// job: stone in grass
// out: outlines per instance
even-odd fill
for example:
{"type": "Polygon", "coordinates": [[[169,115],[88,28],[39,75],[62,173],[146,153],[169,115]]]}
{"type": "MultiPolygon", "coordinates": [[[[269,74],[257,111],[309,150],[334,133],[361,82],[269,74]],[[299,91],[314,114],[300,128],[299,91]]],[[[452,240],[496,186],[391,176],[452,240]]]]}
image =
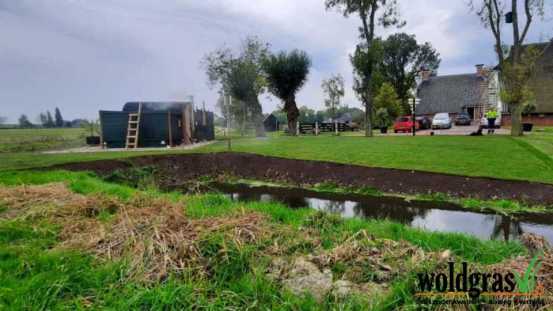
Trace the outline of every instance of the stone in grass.
{"type": "Polygon", "coordinates": [[[330,270],[326,269],[321,272],[317,266],[301,257],[295,260],[291,268],[282,282],[286,289],[294,293],[309,293],[318,301],[322,301],[325,295],[331,291],[333,287],[333,278],[330,270]]]}

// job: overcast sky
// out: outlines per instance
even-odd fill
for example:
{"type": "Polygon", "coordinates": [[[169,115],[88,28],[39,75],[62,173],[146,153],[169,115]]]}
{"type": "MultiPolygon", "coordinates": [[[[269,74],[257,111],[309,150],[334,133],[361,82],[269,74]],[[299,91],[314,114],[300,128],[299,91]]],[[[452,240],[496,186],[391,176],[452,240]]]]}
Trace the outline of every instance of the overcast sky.
{"type": "MultiPolygon", "coordinates": [[[[26,113],[34,122],[39,112],[59,107],[65,119],[82,118],[97,118],[98,110],[120,110],[125,101],[147,101],[182,100],[188,95],[193,95],[197,104],[206,103],[207,108],[213,108],[217,97],[216,90],[208,87],[205,74],[199,63],[204,54],[224,45],[235,49],[247,35],[254,35],[271,44],[273,51],[297,48],[307,51],[314,63],[308,81],[298,96],[298,104],[315,108],[322,108],[323,96],[320,86],[321,80],[335,73],[341,73],[346,79],[345,105],[361,107],[351,88],[352,72],[349,57],[358,41],[359,18],[353,15],[347,19],[336,11],[325,11],[324,0],[57,0],[0,0],[0,113],[15,123],[19,114],[26,113]]],[[[408,24],[400,30],[415,35],[420,42],[429,41],[440,53],[443,60],[438,74],[471,73],[477,63],[491,64],[495,62],[492,37],[466,5],[468,0],[400,0],[402,16],[408,24]]],[[[550,5],[547,20],[534,23],[529,41],[545,40],[553,35],[553,20],[550,5]]],[[[273,111],[279,101],[264,94],[262,100],[264,112],[273,111]]],[[[379,32],[383,37],[397,30],[391,29],[379,32]]]]}

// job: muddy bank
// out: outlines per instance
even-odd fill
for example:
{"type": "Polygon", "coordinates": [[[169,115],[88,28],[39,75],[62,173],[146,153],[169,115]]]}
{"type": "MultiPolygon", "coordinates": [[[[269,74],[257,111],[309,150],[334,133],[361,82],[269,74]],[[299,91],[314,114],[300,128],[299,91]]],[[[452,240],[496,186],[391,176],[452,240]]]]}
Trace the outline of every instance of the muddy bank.
{"type": "Polygon", "coordinates": [[[66,164],[53,167],[71,170],[90,170],[102,175],[107,175],[118,169],[151,166],[155,166],[161,187],[176,187],[200,176],[228,174],[242,178],[279,181],[300,185],[330,182],[345,186],[364,187],[372,187],[385,193],[421,194],[442,193],[457,197],[469,197],[481,199],[507,199],[542,205],[553,205],[553,185],[531,182],[506,180],[478,177],[470,177],[419,171],[368,167],[318,161],[288,159],[241,153],[215,153],[211,154],[197,154],[150,156],[139,157],[122,160],[105,160],[66,164]]]}

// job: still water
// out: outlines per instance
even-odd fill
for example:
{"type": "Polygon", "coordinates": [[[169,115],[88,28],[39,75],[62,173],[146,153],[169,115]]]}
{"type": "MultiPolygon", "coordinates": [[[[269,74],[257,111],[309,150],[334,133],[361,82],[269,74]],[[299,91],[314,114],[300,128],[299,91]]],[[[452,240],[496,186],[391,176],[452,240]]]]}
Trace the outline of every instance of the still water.
{"type": "Polygon", "coordinates": [[[323,193],[303,189],[270,187],[263,186],[253,187],[247,185],[214,183],[209,189],[223,193],[233,200],[242,201],[274,201],[283,203],[292,208],[311,208],[329,212],[338,213],[347,218],[355,217],[375,219],[388,219],[418,228],[434,231],[466,233],[482,239],[490,239],[509,240],[516,239],[525,232],[535,233],[544,236],[549,242],[553,244],[553,214],[525,214],[514,217],[495,214],[469,211],[455,204],[443,202],[419,201],[407,201],[402,198],[345,194],[323,193]]]}

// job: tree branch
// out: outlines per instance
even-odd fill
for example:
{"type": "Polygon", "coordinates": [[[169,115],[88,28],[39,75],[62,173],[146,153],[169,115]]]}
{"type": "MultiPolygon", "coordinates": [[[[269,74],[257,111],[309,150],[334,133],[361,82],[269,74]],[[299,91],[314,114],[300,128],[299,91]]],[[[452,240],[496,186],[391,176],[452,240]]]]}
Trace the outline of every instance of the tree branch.
{"type": "Polygon", "coordinates": [[[524,41],[529,29],[533,19],[532,11],[530,6],[531,6],[530,2],[533,0],[525,0],[525,8],[526,22],[522,35],[521,35],[519,44],[522,45],[524,41]]]}

